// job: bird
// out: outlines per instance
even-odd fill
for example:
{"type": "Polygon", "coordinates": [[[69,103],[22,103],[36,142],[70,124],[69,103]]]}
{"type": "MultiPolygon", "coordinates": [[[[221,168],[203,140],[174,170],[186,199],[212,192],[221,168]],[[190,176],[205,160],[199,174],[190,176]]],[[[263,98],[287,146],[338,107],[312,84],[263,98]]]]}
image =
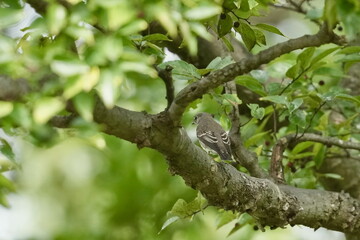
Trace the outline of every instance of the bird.
{"type": "Polygon", "coordinates": [[[226,131],[222,128],[220,124],[216,122],[211,114],[204,112],[202,112],[195,115],[193,124],[197,124],[196,133],[197,137],[200,141],[200,145],[208,152],[212,153],[216,153],[223,160],[232,160],[232,156],[231,149],[230,140],[226,131]]]}

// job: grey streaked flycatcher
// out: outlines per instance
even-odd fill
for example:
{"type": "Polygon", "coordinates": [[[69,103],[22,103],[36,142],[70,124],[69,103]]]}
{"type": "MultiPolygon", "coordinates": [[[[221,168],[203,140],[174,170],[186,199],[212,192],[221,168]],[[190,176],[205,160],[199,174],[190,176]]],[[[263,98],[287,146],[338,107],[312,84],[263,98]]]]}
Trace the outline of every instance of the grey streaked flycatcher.
{"type": "Polygon", "coordinates": [[[218,154],[222,160],[232,160],[231,153],[230,138],[229,140],[228,135],[222,127],[213,118],[211,114],[207,113],[197,113],[194,119],[194,123],[198,124],[196,130],[197,136],[200,141],[201,146],[206,150],[218,154]]]}

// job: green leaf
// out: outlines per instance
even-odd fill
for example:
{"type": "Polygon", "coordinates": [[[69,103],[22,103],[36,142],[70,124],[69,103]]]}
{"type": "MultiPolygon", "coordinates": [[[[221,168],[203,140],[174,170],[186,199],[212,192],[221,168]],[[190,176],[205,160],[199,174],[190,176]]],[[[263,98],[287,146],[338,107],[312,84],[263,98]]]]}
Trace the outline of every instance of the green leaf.
{"type": "Polygon", "coordinates": [[[265,115],[265,109],[261,107],[260,108],[258,104],[247,104],[247,105],[251,110],[251,116],[257,119],[261,120],[265,115]]]}
{"type": "Polygon", "coordinates": [[[44,124],[54,116],[65,108],[65,104],[60,97],[43,97],[35,102],[34,106],[33,115],[34,121],[40,124],[44,124]]]}
{"type": "Polygon", "coordinates": [[[323,17],[327,23],[328,29],[330,31],[333,29],[336,24],[338,20],[337,19],[337,11],[336,9],[337,1],[331,0],[326,0],[325,2],[324,13],[323,17]]]}
{"type": "Polygon", "coordinates": [[[230,236],[239,230],[244,226],[242,225],[241,225],[238,223],[236,223],[227,236],[228,238],[230,236]]]}
{"type": "Polygon", "coordinates": [[[196,34],[196,35],[209,41],[212,41],[213,35],[209,33],[208,29],[202,24],[198,22],[189,22],[190,28],[192,32],[196,34]]]}
{"type": "Polygon", "coordinates": [[[222,37],[221,39],[227,48],[229,50],[227,51],[234,52],[234,48],[230,41],[225,37],[222,37]]]}
{"type": "Polygon", "coordinates": [[[349,46],[344,48],[342,48],[339,52],[338,50],[337,54],[348,54],[359,53],[360,51],[360,46],[349,46]]]}
{"type": "Polygon", "coordinates": [[[47,23],[50,34],[57,35],[62,29],[66,24],[67,17],[66,19],[66,17],[67,13],[66,8],[59,4],[50,4],[47,9],[46,23],[47,23]]]}
{"type": "Polygon", "coordinates": [[[205,6],[201,6],[192,8],[184,12],[185,17],[189,20],[203,20],[212,17],[221,13],[222,9],[220,6],[216,5],[209,5],[205,6]]]}
{"type": "Polygon", "coordinates": [[[172,208],[168,213],[169,216],[177,216],[180,218],[189,218],[193,216],[193,215],[201,210],[203,210],[207,202],[205,198],[204,199],[199,191],[198,194],[196,198],[192,201],[188,203],[184,200],[179,198],[172,208]]]}
{"type": "Polygon", "coordinates": [[[107,108],[109,109],[113,107],[115,103],[119,93],[119,87],[123,80],[123,78],[109,69],[103,69],[100,74],[100,81],[96,89],[97,89],[102,100],[107,108]]]}
{"type": "Polygon", "coordinates": [[[237,94],[223,94],[224,99],[223,104],[226,105],[226,101],[230,103],[231,105],[236,106],[242,103],[242,101],[238,98],[237,94]]]}
{"type": "Polygon", "coordinates": [[[265,96],[267,95],[262,84],[256,79],[254,77],[247,75],[243,75],[235,78],[236,83],[245,87],[261,96],[265,96]]]}
{"type": "Polygon", "coordinates": [[[305,141],[307,142],[302,142],[296,145],[292,151],[290,152],[293,154],[297,154],[305,150],[314,145],[314,143],[313,142],[305,141]]]}
{"type": "Polygon", "coordinates": [[[302,159],[308,157],[310,157],[316,155],[312,152],[303,152],[305,153],[300,153],[292,155],[289,156],[290,161],[291,160],[298,159],[302,159]]]}
{"type": "Polygon", "coordinates": [[[344,179],[341,175],[333,173],[325,173],[323,174],[319,174],[319,176],[329,178],[340,180],[343,180],[344,179]]]}
{"type": "Polygon", "coordinates": [[[262,141],[263,143],[264,138],[268,133],[268,131],[264,132],[261,132],[254,135],[247,139],[244,144],[246,147],[255,146],[259,145],[262,141]]]}
{"type": "Polygon", "coordinates": [[[221,38],[230,32],[233,26],[233,22],[232,19],[229,14],[225,13],[224,13],[220,15],[225,17],[221,18],[220,16],[218,22],[217,26],[217,30],[219,38],[221,38]]]}
{"type": "Polygon", "coordinates": [[[80,115],[83,118],[87,121],[91,122],[93,119],[93,112],[95,103],[94,98],[92,94],[86,93],[83,93],[85,92],[79,94],[73,99],[74,101],[74,105],[77,111],[80,115]]]}
{"type": "Polygon", "coordinates": [[[12,146],[4,139],[0,139],[1,144],[0,147],[0,151],[3,155],[7,157],[7,159],[12,160],[10,161],[15,161],[15,155],[12,149],[12,146]]]}
{"type": "Polygon", "coordinates": [[[297,78],[300,70],[300,64],[296,63],[296,64],[289,68],[286,73],[285,75],[289,78],[293,79],[297,78]]]}
{"type": "Polygon", "coordinates": [[[206,69],[217,70],[221,69],[235,62],[232,58],[231,56],[228,56],[222,59],[221,57],[217,57],[210,62],[206,68],[206,69]]]}
{"type": "Polygon", "coordinates": [[[8,115],[13,111],[14,107],[12,102],[0,101],[0,118],[1,118],[8,115]]]}
{"type": "Polygon", "coordinates": [[[173,80],[189,80],[200,79],[201,75],[198,73],[198,69],[193,65],[181,60],[177,60],[173,61],[165,62],[159,65],[160,68],[165,69],[166,66],[169,65],[173,67],[172,74],[173,80]]]}
{"type": "Polygon", "coordinates": [[[239,27],[234,29],[238,32],[239,32],[246,46],[249,51],[255,46],[256,42],[256,36],[254,30],[245,22],[241,22],[239,27]]]}
{"type": "Polygon", "coordinates": [[[268,101],[273,102],[277,104],[280,104],[287,105],[288,103],[287,97],[285,96],[273,95],[275,96],[269,96],[261,97],[260,100],[263,101],[268,101]]]}
{"type": "Polygon", "coordinates": [[[9,191],[13,192],[15,191],[15,187],[12,181],[11,181],[5,177],[1,174],[0,175],[0,188],[1,186],[0,190],[1,188],[5,188],[9,191]]]}
{"type": "Polygon", "coordinates": [[[124,72],[137,72],[146,75],[148,75],[153,78],[157,77],[157,73],[156,70],[155,70],[147,64],[143,62],[137,61],[125,61],[118,65],[118,67],[119,69],[124,72]]]}
{"type": "Polygon", "coordinates": [[[360,103],[360,100],[357,98],[348,94],[342,93],[338,93],[340,94],[337,94],[335,98],[344,100],[356,103],[359,107],[360,103]]]}
{"type": "Polygon", "coordinates": [[[90,69],[90,67],[82,62],[81,61],[73,60],[65,61],[59,60],[55,60],[51,62],[51,68],[54,72],[60,76],[67,77],[73,76],[76,75],[83,74],[89,71],[90,69]]]}
{"type": "Polygon", "coordinates": [[[166,35],[158,33],[154,33],[156,34],[150,34],[143,37],[142,40],[147,41],[151,41],[149,42],[156,41],[173,41],[166,36],[166,35]]]}
{"type": "Polygon", "coordinates": [[[324,51],[323,51],[315,57],[312,60],[310,64],[311,65],[312,65],[316,63],[321,60],[327,56],[340,48],[339,46],[337,47],[331,48],[324,51]]]}
{"type": "Polygon", "coordinates": [[[360,60],[360,54],[354,53],[355,54],[351,54],[343,56],[335,61],[336,63],[341,62],[339,63],[346,62],[359,62],[360,60]]]}
{"type": "Polygon", "coordinates": [[[311,63],[310,59],[311,59],[314,53],[316,48],[314,47],[310,47],[306,49],[301,53],[300,53],[297,59],[297,61],[300,65],[300,68],[303,70],[309,67],[311,63]]]}
{"type": "Polygon", "coordinates": [[[166,228],[171,224],[179,220],[181,218],[177,216],[173,216],[175,217],[172,217],[166,220],[162,226],[161,229],[158,233],[159,234],[166,228]]]}
{"type": "Polygon", "coordinates": [[[23,17],[23,11],[22,9],[18,9],[8,8],[1,7],[0,10],[0,29],[5,28],[20,21],[23,17]]]}
{"type": "Polygon", "coordinates": [[[266,31],[274,33],[285,37],[285,36],[280,30],[273,26],[267,24],[263,24],[262,23],[254,25],[258,28],[262,29],[266,31]]]}
{"type": "Polygon", "coordinates": [[[217,221],[217,226],[216,228],[218,229],[234,220],[235,219],[237,218],[237,214],[232,211],[225,211],[221,213],[217,221]]]}
{"type": "Polygon", "coordinates": [[[313,148],[313,152],[315,155],[314,160],[316,168],[318,169],[320,168],[322,164],[326,154],[327,148],[326,146],[320,143],[315,143],[313,148]]]}
{"type": "Polygon", "coordinates": [[[291,102],[287,104],[287,107],[290,113],[291,114],[302,105],[303,101],[303,99],[302,98],[298,98],[296,99],[291,102]]]}
{"type": "Polygon", "coordinates": [[[290,122],[302,128],[305,128],[307,123],[306,120],[306,115],[305,111],[297,109],[291,115],[290,113],[289,120],[290,122]]]}
{"type": "MultiPolygon", "coordinates": [[[[137,19],[139,20],[134,20],[132,21],[128,24],[118,30],[119,33],[126,36],[133,34],[135,34],[141,31],[143,31],[147,29],[148,28],[148,24],[145,20],[141,19],[137,19]]],[[[116,28],[115,26],[114,28],[116,28]]]]}
{"type": "Polygon", "coordinates": [[[257,29],[253,29],[256,37],[256,42],[259,44],[266,45],[266,38],[263,32],[257,29]]]}

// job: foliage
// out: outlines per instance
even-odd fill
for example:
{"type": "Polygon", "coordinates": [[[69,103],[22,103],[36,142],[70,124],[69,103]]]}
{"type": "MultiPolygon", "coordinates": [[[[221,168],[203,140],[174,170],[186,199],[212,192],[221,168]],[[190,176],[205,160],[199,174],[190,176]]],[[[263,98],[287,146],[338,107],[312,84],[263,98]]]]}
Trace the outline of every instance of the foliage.
{"type": "MultiPolygon", "coordinates": [[[[26,79],[29,91],[15,100],[1,99],[0,104],[0,126],[4,132],[0,137],[0,204],[9,207],[6,196],[17,191],[28,196],[36,204],[43,203],[57,220],[44,234],[45,238],[70,239],[78,238],[95,239],[152,239],[156,236],[165,239],[186,236],[190,239],[205,239],[197,229],[207,224],[202,222],[190,223],[178,220],[192,218],[203,211],[218,218],[218,228],[235,221],[229,236],[248,224],[256,225],[256,221],[248,215],[205,208],[204,197],[184,186],[180,177],[169,176],[162,156],[153,150],[145,149],[139,150],[133,145],[102,133],[104,127],[94,120],[93,110],[98,96],[109,110],[116,105],[132,110],[158,113],[166,108],[166,90],[157,70],[172,66],[171,75],[177,92],[184,86],[197,81],[211,73],[224,68],[235,62],[230,56],[213,58],[205,68],[187,59],[167,61],[165,49],[168,45],[180,41],[177,47],[193,56],[198,54],[198,38],[212,40],[210,28],[230,51],[235,49],[229,38],[237,36],[250,52],[267,48],[267,38],[275,34],[287,39],[280,29],[265,22],[254,20],[268,10],[274,1],[262,0],[223,1],[191,0],[187,1],[173,0],[104,1],[100,0],[27,1],[41,14],[21,30],[20,38],[11,35],[11,28],[21,20],[26,12],[23,1],[5,0],[0,3],[0,74],[15,79],[26,79]],[[55,129],[50,125],[54,116],[68,116],[70,107],[79,113],[71,123],[72,130],[55,129]],[[8,139],[23,143],[20,150],[15,151],[17,144],[8,139]]],[[[360,61],[358,46],[340,46],[330,44],[319,47],[311,47],[283,55],[259,69],[235,78],[236,84],[256,96],[256,102],[248,102],[244,96],[226,93],[223,86],[214,89],[190,105],[183,118],[183,126],[189,129],[193,112],[204,111],[214,113],[227,130],[230,124],[227,116],[234,106],[244,106],[247,112],[242,115],[241,137],[246,147],[257,154],[263,168],[268,170],[270,149],[279,138],[291,133],[319,132],[324,136],[336,136],[343,140],[360,141],[360,135],[355,133],[360,122],[359,115],[360,96],[353,95],[341,82],[353,65],[360,61]],[[341,119],[333,120],[334,113],[340,113],[341,119]]],[[[286,183],[303,188],[321,188],[319,177],[340,179],[339,175],[332,173],[316,173],[327,156],[350,154],[339,147],[303,142],[286,151],[284,161],[286,183]]],[[[350,41],[359,36],[360,5],[358,0],[326,0],[320,14],[315,14],[309,3],[307,17],[316,22],[326,21],[330,30],[335,28],[350,41]]]]}

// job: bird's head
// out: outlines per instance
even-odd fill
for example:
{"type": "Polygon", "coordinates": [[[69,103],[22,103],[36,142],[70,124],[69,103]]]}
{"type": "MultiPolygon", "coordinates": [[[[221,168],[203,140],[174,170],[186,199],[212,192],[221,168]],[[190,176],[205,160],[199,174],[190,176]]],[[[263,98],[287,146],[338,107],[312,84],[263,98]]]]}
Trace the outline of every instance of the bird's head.
{"type": "Polygon", "coordinates": [[[202,119],[207,118],[211,118],[212,120],[213,116],[214,115],[204,112],[200,112],[202,113],[197,113],[194,118],[193,123],[194,124],[198,124],[201,118],[202,119]]]}

